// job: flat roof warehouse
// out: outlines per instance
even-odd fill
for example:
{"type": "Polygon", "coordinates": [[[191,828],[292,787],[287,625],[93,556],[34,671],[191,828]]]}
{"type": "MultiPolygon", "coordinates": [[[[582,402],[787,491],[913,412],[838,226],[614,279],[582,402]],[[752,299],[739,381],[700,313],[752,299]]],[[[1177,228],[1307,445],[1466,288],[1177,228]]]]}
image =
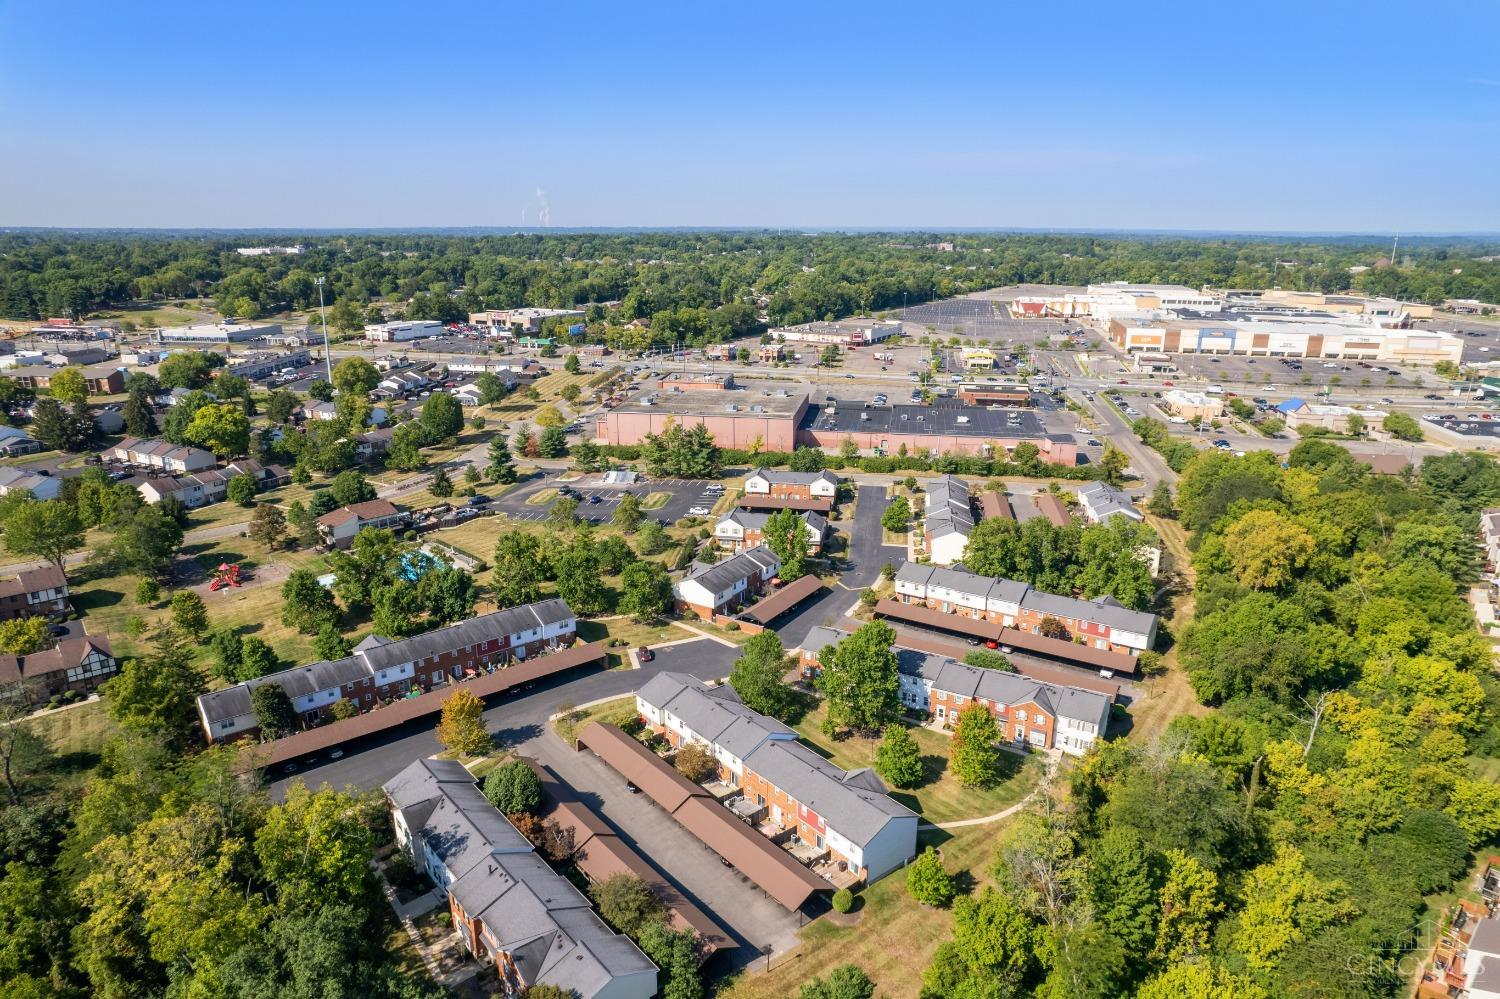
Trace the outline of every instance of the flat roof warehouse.
{"type": "Polygon", "coordinates": [[[810,407],[802,425],[809,429],[838,432],[897,432],[915,434],[925,433],[986,438],[1040,438],[1064,442],[1076,440],[1071,434],[1049,434],[1041,419],[1035,413],[1014,409],[997,410],[967,405],[947,399],[939,399],[928,405],[895,404],[883,406],[860,402],[836,401],[810,407]]]}

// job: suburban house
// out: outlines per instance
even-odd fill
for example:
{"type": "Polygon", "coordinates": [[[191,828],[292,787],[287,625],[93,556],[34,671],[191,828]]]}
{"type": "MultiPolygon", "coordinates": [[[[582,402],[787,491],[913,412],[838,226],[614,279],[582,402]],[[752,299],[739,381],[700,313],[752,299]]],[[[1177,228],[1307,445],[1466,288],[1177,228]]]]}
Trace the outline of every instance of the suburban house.
{"type": "Polygon", "coordinates": [[[729,685],[711,687],[690,675],[667,672],[652,677],[636,695],[637,710],[646,723],[676,747],[696,743],[709,748],[718,763],[720,781],[741,790],[741,802],[730,807],[779,843],[784,837],[796,846],[792,852],[807,865],[831,863],[870,883],[899,868],[915,854],[918,815],[889,798],[886,786],[871,769],[844,771],[801,743],[790,728],[745,706],[729,685]]]}
{"type": "Polygon", "coordinates": [[[779,558],[764,544],[745,550],[719,563],[695,563],[685,578],[673,584],[673,592],[678,611],[693,614],[704,620],[711,620],[716,615],[738,609],[750,597],[762,593],[780,568],[779,558]]]}
{"type": "Polygon", "coordinates": [[[493,966],[505,996],[519,996],[543,984],[584,999],[648,999],[657,992],[657,967],[626,937],[611,930],[596,913],[587,897],[536,854],[530,842],[485,798],[474,776],[455,760],[418,759],[383,786],[399,846],[410,854],[417,868],[446,896],[454,930],[472,954],[493,966]]]}
{"type": "Polygon", "coordinates": [[[1047,593],[1020,581],[976,575],[963,570],[907,562],[895,576],[895,595],[902,604],[923,606],[956,617],[976,619],[1035,634],[1044,634],[1042,622],[1056,622],[1047,626],[1064,628],[1071,640],[1099,649],[1134,654],[1153,648],[1158,622],[1156,615],[1130,610],[1108,596],[1091,600],[1047,593]]]}
{"type": "MultiPolygon", "coordinates": [[[[341,417],[337,406],[334,402],[309,400],[303,403],[298,410],[298,414],[302,420],[334,421],[341,417]]],[[[387,410],[381,406],[376,406],[370,409],[367,418],[369,425],[378,426],[385,424],[388,418],[387,410]]]]}
{"type": "Polygon", "coordinates": [[[102,454],[105,459],[113,462],[160,470],[175,474],[185,474],[215,468],[218,462],[210,452],[198,448],[176,445],[162,439],[146,439],[127,438],[102,454]]]}
{"type": "Polygon", "coordinates": [[[1121,490],[1100,481],[1078,489],[1078,495],[1080,506],[1086,520],[1091,523],[1103,523],[1111,517],[1122,516],[1134,521],[1144,521],[1144,516],[1135,506],[1130,496],[1121,490]]]}
{"type": "Polygon", "coordinates": [[[327,543],[339,548],[348,547],[360,530],[368,527],[390,529],[400,528],[410,521],[410,513],[383,499],[375,499],[343,507],[321,516],[317,520],[319,531],[327,543]]]}
{"type": "Polygon", "coordinates": [[[840,479],[829,471],[807,473],[757,468],[745,479],[744,492],[747,497],[760,496],[776,499],[826,500],[830,507],[836,498],[840,479]]]}
{"type": "Polygon", "coordinates": [[[48,474],[30,471],[23,468],[9,466],[0,468],[0,497],[16,491],[25,491],[30,493],[33,498],[40,500],[56,499],[59,494],[61,486],[60,480],[48,474]]]}
{"type": "MultiPolygon", "coordinates": [[[[1015,673],[966,665],[944,656],[897,647],[901,703],[908,711],[930,715],[944,729],[950,728],[959,710],[971,700],[984,704],[995,718],[1003,740],[1012,744],[1082,756],[1107,732],[1113,699],[1102,693],[1033,679],[1015,673]]],[[[819,626],[806,637],[801,654],[801,672],[811,679],[821,671],[820,653],[825,647],[837,645],[845,636],[831,629],[819,626]]]]}
{"type": "Polygon", "coordinates": [[[405,639],[393,640],[373,634],[362,641],[349,656],[333,662],[323,661],[271,674],[199,696],[198,709],[206,737],[213,743],[245,735],[258,729],[251,698],[252,690],[267,683],[281,686],[304,722],[324,717],[334,703],[347,698],[365,712],[378,706],[380,701],[403,696],[414,690],[428,691],[437,686],[571,644],[577,628],[573,612],[564,601],[556,598],[493,612],[405,639]]]}
{"type": "Polygon", "coordinates": [[[378,383],[378,388],[395,396],[399,396],[418,391],[428,385],[430,381],[427,377],[414,371],[391,372],[391,374],[378,383]]]}
{"type": "Polygon", "coordinates": [[[43,445],[23,430],[9,426],[0,426],[0,456],[6,457],[36,453],[43,450],[43,445]]]}
{"type": "Polygon", "coordinates": [[[370,458],[385,454],[388,449],[390,441],[394,434],[395,427],[382,427],[363,432],[355,436],[354,440],[355,454],[361,458],[370,458]]]}
{"type": "Polygon", "coordinates": [[[923,546],[930,560],[941,565],[949,565],[962,559],[970,534],[976,524],[968,485],[964,480],[946,475],[933,480],[927,487],[923,546]]]}
{"type": "Polygon", "coordinates": [[[70,610],[68,584],[62,571],[50,564],[43,567],[21,571],[14,578],[0,581],[0,621],[41,615],[67,614],[70,610]]]}
{"type": "MultiPolygon", "coordinates": [[[[763,511],[751,511],[735,509],[724,515],[715,526],[714,532],[715,540],[721,549],[736,552],[761,545],[764,540],[765,523],[773,514],[763,511]]],[[[828,526],[827,519],[815,511],[803,511],[800,517],[808,539],[808,553],[815,554],[820,553],[828,526]]]]}
{"type": "Polygon", "coordinates": [[[107,636],[66,636],[50,648],[23,656],[0,654],[0,685],[24,682],[36,683],[38,697],[44,699],[69,691],[84,693],[93,692],[103,681],[116,674],[118,666],[107,636]]]}

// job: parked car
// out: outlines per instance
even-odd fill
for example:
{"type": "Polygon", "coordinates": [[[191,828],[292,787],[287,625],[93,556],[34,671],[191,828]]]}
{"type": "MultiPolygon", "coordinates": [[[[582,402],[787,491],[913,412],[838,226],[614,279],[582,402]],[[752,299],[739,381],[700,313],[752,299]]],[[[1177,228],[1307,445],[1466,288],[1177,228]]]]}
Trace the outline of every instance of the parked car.
{"type": "Polygon", "coordinates": [[[648,647],[642,646],[637,651],[637,658],[642,663],[648,663],[653,661],[655,657],[654,651],[648,647]]]}
{"type": "Polygon", "coordinates": [[[691,507],[688,512],[691,516],[706,516],[710,514],[710,509],[701,505],[691,507]]]}

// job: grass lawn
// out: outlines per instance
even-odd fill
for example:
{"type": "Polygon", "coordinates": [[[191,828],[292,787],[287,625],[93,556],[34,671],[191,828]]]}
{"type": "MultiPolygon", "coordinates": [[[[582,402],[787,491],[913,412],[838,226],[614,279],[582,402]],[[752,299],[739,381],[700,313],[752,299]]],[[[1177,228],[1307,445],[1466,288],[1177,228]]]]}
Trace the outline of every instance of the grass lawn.
{"type": "Polygon", "coordinates": [[[569,712],[560,716],[552,722],[554,729],[563,740],[571,744],[573,737],[570,732],[575,733],[592,721],[599,721],[610,724],[620,725],[636,716],[635,695],[625,695],[601,703],[590,708],[569,712]]]}
{"type": "Polygon", "coordinates": [[[115,730],[103,699],[90,702],[26,722],[38,736],[45,740],[57,753],[65,755],[74,753],[97,754],[115,730]]]}
{"type": "Polygon", "coordinates": [[[581,640],[589,642],[621,638],[627,643],[626,647],[613,650],[608,654],[610,667],[628,664],[627,650],[644,645],[653,645],[691,637],[665,621],[646,624],[640,624],[627,616],[609,620],[579,620],[578,633],[581,640]]]}
{"type": "Polygon", "coordinates": [[[549,504],[558,497],[558,489],[549,487],[538,491],[529,497],[525,501],[527,505],[539,506],[549,504]]]}
{"type": "Polygon", "coordinates": [[[647,495],[640,505],[643,510],[653,510],[665,505],[671,498],[672,494],[664,492],[652,492],[647,495]]]}
{"type": "MultiPolygon", "coordinates": [[[[916,789],[892,792],[893,798],[920,814],[924,822],[935,823],[986,816],[1005,809],[1020,800],[1034,788],[1043,771],[1041,756],[1000,752],[1001,774],[996,786],[984,790],[965,788],[948,773],[949,737],[922,727],[912,727],[909,731],[922,753],[925,775],[924,783],[916,789]]],[[[822,734],[821,725],[826,715],[825,705],[820,704],[793,726],[802,740],[843,769],[854,769],[873,766],[880,740],[855,736],[833,741],[822,734]]]]}
{"type": "MultiPolygon", "coordinates": [[[[952,937],[952,914],[946,910],[924,908],[909,897],[905,888],[905,871],[893,872],[861,894],[859,905],[860,920],[855,926],[839,926],[827,919],[818,919],[802,931],[800,945],[777,960],[770,972],[744,976],[727,984],[717,993],[723,999],[780,999],[797,994],[800,985],[845,963],[858,964],[877,985],[877,996],[910,997],[920,992],[920,976],[940,942],[952,937]]],[[[940,849],[950,874],[968,870],[976,883],[985,880],[984,872],[993,857],[996,825],[947,832],[925,833],[919,840],[919,849],[931,844],[940,849]]]]}

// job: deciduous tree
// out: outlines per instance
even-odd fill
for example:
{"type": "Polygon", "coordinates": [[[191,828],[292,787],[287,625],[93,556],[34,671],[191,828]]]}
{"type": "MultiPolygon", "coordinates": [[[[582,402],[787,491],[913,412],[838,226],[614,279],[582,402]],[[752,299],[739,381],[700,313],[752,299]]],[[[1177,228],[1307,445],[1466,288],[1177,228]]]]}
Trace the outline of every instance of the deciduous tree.
{"type": "Polygon", "coordinates": [[[493,748],[493,740],[485,728],[483,720],[483,704],[480,699],[465,687],[459,686],[452,692],[444,703],[436,734],[439,743],[458,754],[470,756],[483,756],[493,748]]]}
{"type": "Polygon", "coordinates": [[[964,787],[985,788],[992,786],[998,778],[999,751],[994,744],[999,735],[995,720],[988,707],[976,701],[968,701],[959,712],[950,744],[950,762],[953,773],[964,787]]]}
{"type": "Polygon", "coordinates": [[[924,776],[920,748],[905,727],[899,723],[892,723],[886,727],[882,742],[876,751],[875,768],[877,773],[891,785],[898,788],[911,788],[920,784],[924,776]]]}

